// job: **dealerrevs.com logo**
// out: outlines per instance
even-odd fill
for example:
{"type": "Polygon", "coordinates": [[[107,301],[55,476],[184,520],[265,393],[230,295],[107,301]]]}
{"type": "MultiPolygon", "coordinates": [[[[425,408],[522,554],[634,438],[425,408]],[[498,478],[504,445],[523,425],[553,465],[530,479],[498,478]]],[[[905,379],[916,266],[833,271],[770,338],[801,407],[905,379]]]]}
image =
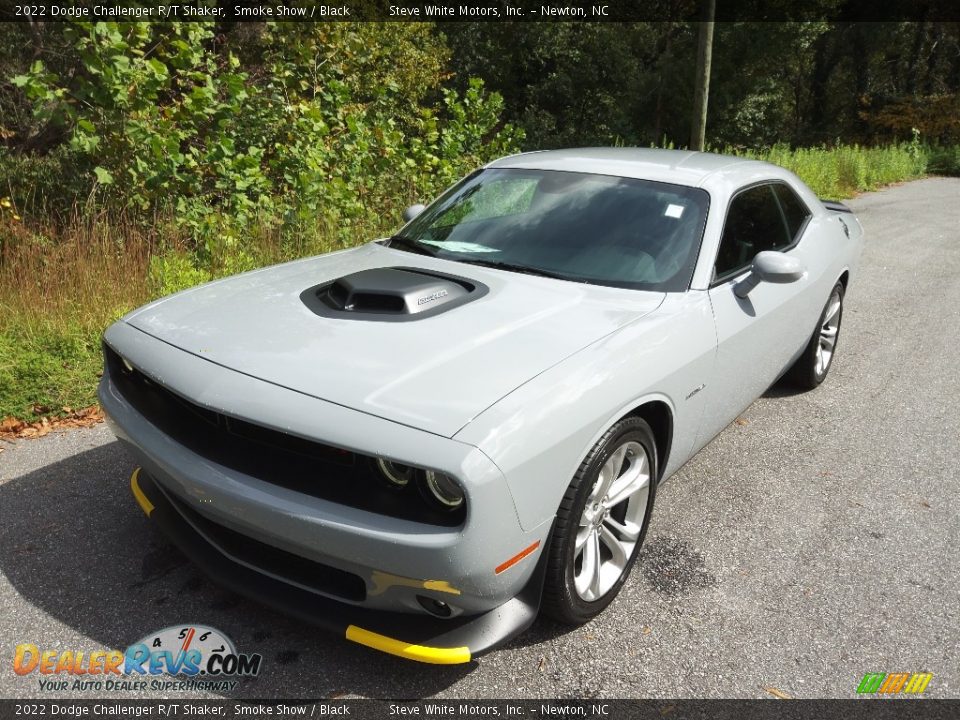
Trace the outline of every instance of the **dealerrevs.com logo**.
{"type": "Polygon", "coordinates": [[[223,633],[213,628],[199,625],[170,626],[146,636],[124,650],[80,651],[43,649],[30,642],[16,645],[13,663],[14,673],[23,676],[37,675],[40,691],[139,691],[148,689],[161,691],[192,690],[223,691],[233,690],[242,678],[255,676],[260,672],[262,660],[261,654],[238,653],[233,642],[223,633]]]}

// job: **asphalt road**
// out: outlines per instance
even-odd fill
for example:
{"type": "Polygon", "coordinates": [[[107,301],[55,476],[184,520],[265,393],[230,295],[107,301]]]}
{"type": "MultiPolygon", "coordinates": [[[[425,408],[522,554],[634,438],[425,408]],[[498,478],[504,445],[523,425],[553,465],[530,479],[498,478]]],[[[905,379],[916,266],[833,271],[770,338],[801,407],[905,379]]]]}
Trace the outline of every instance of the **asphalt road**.
{"type": "Polygon", "coordinates": [[[188,621],[209,624],[230,634],[241,651],[264,654],[263,673],[234,692],[234,697],[579,697],[771,697],[770,688],[793,697],[851,697],[864,672],[933,672],[927,696],[960,697],[960,462],[960,246],[960,179],[927,179],[851,200],[867,232],[862,268],[848,296],[839,353],[827,383],[812,393],[796,395],[777,385],[662,487],[644,554],[622,594],[605,614],[580,630],[568,631],[542,621],[510,646],[464,667],[426,667],[384,656],[326,635],[215,587],[153,530],[128,494],[131,464],[104,426],[0,446],[0,666],[0,697],[92,697],[72,692],[40,693],[36,675],[18,678],[11,669],[13,646],[24,641],[63,651],[123,648],[149,632],[188,621]]]}

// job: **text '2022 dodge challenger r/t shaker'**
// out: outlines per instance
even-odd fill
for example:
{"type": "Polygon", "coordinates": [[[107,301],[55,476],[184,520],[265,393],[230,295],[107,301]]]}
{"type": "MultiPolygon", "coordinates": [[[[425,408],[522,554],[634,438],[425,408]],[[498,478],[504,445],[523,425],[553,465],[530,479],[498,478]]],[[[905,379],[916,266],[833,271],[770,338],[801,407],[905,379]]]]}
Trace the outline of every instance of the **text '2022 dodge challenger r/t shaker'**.
{"type": "Polygon", "coordinates": [[[427,663],[462,663],[522,632],[540,611],[570,625],[586,622],[608,606],[630,573],[651,517],[657,487],[783,374],[805,389],[819,386],[834,361],[846,290],[861,251],[862,227],[844,205],[821,202],[795,175],[767,163],[702,153],[620,148],[538,152],[503,158],[468,176],[427,207],[408,208],[408,223],[390,239],[219,280],[157,301],[126,315],[104,333],[105,370],[98,394],[115,431],[139,464],[130,484],[140,506],[191,559],[222,584],[370,647],[427,663]]]}

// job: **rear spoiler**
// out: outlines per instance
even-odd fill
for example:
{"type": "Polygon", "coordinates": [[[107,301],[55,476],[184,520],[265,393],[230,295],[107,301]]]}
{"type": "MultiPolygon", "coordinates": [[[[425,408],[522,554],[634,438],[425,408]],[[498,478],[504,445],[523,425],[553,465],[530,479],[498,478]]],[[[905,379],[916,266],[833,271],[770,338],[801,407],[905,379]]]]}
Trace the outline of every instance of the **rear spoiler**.
{"type": "Polygon", "coordinates": [[[823,199],[819,199],[825,208],[832,211],[842,213],[848,213],[852,214],[852,210],[846,205],[838,201],[823,199]]]}

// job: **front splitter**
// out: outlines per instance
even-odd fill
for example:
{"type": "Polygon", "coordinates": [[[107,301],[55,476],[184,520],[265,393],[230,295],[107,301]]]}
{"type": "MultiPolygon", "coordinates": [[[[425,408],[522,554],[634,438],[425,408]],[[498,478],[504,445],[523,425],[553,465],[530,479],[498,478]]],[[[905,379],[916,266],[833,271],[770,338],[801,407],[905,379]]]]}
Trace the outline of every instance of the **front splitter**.
{"type": "Polygon", "coordinates": [[[529,582],[515,597],[500,606],[482,614],[448,619],[370,609],[344,603],[284,582],[237,561],[222,552],[195,529],[177,509],[157,482],[139,467],[130,478],[131,490],[139,506],[188,557],[219,585],[361,645],[410,660],[434,664],[461,664],[501,646],[527,629],[538,615],[546,567],[547,552],[543,552],[529,582]]]}

